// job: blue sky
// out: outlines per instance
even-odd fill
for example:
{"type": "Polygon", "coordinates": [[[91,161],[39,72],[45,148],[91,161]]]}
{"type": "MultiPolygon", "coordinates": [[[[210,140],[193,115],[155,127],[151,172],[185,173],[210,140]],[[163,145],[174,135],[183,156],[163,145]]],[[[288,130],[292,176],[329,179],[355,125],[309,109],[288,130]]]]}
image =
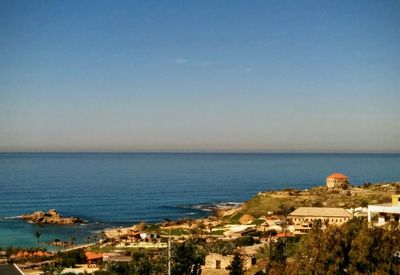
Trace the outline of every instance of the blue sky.
{"type": "Polygon", "coordinates": [[[400,1],[0,1],[0,151],[213,151],[400,152],[400,1]]]}

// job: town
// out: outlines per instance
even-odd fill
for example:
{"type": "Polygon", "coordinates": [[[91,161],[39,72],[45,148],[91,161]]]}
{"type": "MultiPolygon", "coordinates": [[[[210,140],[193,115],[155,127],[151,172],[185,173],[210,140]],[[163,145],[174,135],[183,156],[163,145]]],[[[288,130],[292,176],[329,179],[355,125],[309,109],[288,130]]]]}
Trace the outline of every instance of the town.
{"type": "MultiPolygon", "coordinates": [[[[347,176],[339,173],[333,173],[327,177],[325,185],[306,190],[289,189],[277,191],[260,192],[256,196],[240,205],[226,206],[216,209],[214,215],[199,219],[184,219],[177,221],[167,221],[157,224],[140,223],[127,228],[118,227],[102,231],[84,244],[76,244],[72,241],[55,240],[52,244],[60,249],[48,250],[40,243],[40,232],[36,232],[37,247],[28,249],[8,248],[0,251],[0,274],[7,274],[201,274],[209,275],[218,274],[273,274],[302,273],[307,274],[317,270],[328,270],[332,273],[350,272],[385,274],[398,274],[400,267],[400,183],[366,183],[360,186],[353,186],[347,176]],[[363,261],[361,257],[368,257],[368,262],[363,261]],[[367,246],[371,242],[375,247],[367,246]]],[[[51,217],[59,215],[55,210],[51,210],[51,217]]]]}

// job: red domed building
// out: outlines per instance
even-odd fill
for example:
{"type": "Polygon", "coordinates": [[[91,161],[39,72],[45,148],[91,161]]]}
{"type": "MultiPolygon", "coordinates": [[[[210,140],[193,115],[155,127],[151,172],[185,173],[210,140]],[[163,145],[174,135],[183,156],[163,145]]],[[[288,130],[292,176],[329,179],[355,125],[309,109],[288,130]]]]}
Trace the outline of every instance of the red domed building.
{"type": "Polygon", "coordinates": [[[343,188],[348,187],[349,183],[349,179],[346,175],[339,173],[334,173],[330,175],[329,175],[326,180],[326,186],[329,188],[343,188]]]}

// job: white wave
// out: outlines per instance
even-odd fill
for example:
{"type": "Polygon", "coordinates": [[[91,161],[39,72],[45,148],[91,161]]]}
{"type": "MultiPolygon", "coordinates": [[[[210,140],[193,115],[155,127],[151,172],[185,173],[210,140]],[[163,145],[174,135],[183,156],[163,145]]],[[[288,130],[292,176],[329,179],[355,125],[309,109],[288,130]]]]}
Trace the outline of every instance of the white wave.
{"type": "Polygon", "coordinates": [[[13,219],[19,219],[23,216],[10,216],[8,217],[4,217],[2,218],[6,220],[13,219]]]}

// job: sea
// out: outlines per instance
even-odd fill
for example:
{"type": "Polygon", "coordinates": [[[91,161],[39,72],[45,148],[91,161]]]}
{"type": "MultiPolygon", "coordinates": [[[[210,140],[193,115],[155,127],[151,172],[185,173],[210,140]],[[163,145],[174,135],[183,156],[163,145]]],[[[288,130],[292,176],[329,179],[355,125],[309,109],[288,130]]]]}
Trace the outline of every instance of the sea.
{"type": "Polygon", "coordinates": [[[32,247],[36,245],[35,232],[40,232],[40,242],[45,246],[54,239],[67,240],[75,237],[78,243],[84,243],[105,228],[127,226],[143,221],[150,223],[183,218],[195,218],[210,215],[210,207],[223,203],[243,202],[261,191],[289,188],[305,189],[324,184],[327,176],[335,171],[346,174],[352,184],[359,185],[368,182],[387,182],[400,181],[400,154],[330,154],[315,153],[311,154],[291,153],[0,153],[0,247],[4,248],[9,246],[32,247]],[[55,208],[64,216],[77,216],[86,220],[82,225],[37,225],[20,220],[19,215],[40,210],[45,211],[55,208]]]}

